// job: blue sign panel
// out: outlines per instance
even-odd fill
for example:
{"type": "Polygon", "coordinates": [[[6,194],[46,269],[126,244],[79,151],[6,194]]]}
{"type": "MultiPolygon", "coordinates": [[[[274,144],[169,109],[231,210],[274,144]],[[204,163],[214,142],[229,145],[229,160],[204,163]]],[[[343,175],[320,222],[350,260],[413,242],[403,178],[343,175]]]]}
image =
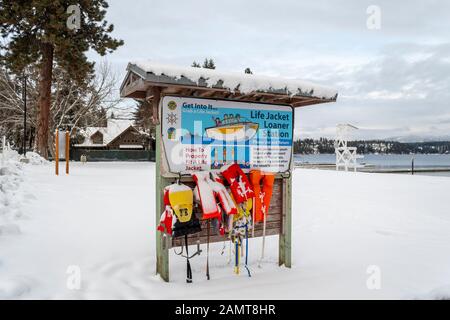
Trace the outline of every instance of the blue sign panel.
{"type": "Polygon", "coordinates": [[[290,106],[272,105],[257,103],[249,103],[221,100],[214,100],[165,96],[162,100],[162,133],[165,151],[171,172],[185,172],[220,169],[223,165],[236,162],[244,169],[256,168],[272,172],[283,172],[289,170],[292,150],[293,130],[293,111],[290,106]]]}

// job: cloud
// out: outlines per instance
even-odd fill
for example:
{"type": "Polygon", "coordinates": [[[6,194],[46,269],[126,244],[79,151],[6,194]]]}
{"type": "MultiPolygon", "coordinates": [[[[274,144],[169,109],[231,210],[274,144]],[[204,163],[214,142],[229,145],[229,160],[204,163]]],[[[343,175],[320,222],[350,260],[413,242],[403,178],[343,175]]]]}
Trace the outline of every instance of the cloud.
{"type": "MultiPolygon", "coordinates": [[[[448,135],[449,131],[448,118],[450,95],[449,87],[450,81],[449,43],[433,45],[402,43],[383,47],[377,56],[369,62],[345,68],[345,63],[326,72],[325,80],[338,86],[341,97],[336,104],[331,107],[334,111],[322,110],[300,110],[297,118],[301,124],[312,121],[317,124],[317,130],[309,130],[308,134],[312,136],[318,136],[326,134],[330,131],[321,129],[334,126],[337,122],[350,122],[363,127],[375,127],[382,128],[385,132],[384,137],[418,134],[428,137],[448,135]]],[[[370,138],[375,132],[367,130],[366,137],[370,138]]],[[[378,137],[382,137],[382,131],[375,133],[378,137]]]]}
{"type": "Polygon", "coordinates": [[[337,88],[340,94],[337,103],[314,106],[298,109],[296,119],[297,132],[305,136],[333,135],[336,123],[352,123],[366,129],[367,137],[398,136],[419,133],[426,136],[442,136],[450,132],[448,125],[450,69],[449,1],[402,1],[330,0],[302,1],[290,0],[246,1],[230,0],[225,3],[205,0],[179,1],[133,1],[133,5],[117,0],[111,0],[107,17],[115,26],[115,36],[125,40],[125,45],[108,58],[123,75],[128,60],[151,59],[181,65],[190,65],[193,60],[199,61],[206,57],[213,57],[219,69],[241,72],[248,66],[256,74],[311,80],[337,88]],[[374,31],[366,28],[367,6],[377,4],[381,10],[381,29],[374,31]]]}

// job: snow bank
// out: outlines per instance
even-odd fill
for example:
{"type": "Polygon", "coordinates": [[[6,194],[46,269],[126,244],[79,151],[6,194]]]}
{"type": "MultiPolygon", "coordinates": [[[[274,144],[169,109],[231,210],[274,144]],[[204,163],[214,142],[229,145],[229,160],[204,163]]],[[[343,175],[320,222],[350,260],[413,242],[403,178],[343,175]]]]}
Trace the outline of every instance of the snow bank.
{"type": "MultiPolygon", "coordinates": [[[[17,152],[18,151],[12,150],[7,150],[6,149],[4,157],[0,152],[0,167],[6,167],[11,166],[20,167],[21,165],[20,160],[24,157],[17,152]]],[[[49,161],[40,156],[38,153],[34,152],[27,152],[26,155],[27,160],[28,158],[28,163],[34,165],[44,165],[49,164],[49,161]]]]}
{"type": "Polygon", "coordinates": [[[15,234],[20,233],[20,228],[15,222],[16,219],[22,216],[20,208],[21,203],[25,200],[25,196],[21,187],[24,180],[23,168],[29,164],[34,165],[45,165],[50,163],[35,152],[28,152],[27,157],[29,160],[28,164],[20,163],[21,156],[14,150],[7,150],[4,157],[0,163],[0,236],[8,234],[15,234]]]}
{"type": "MultiPolygon", "coordinates": [[[[20,203],[22,199],[22,195],[19,190],[23,180],[22,166],[15,158],[9,158],[0,169],[0,237],[6,235],[20,233],[20,229],[17,224],[14,223],[15,219],[21,215],[20,207],[20,203]]],[[[16,156],[13,153],[12,156],[16,156]]]]}
{"type": "Polygon", "coordinates": [[[29,160],[29,163],[33,165],[44,165],[49,164],[49,161],[45,159],[38,154],[34,152],[27,152],[26,156],[29,160]]]}
{"type": "MultiPolygon", "coordinates": [[[[27,157],[29,160],[28,164],[20,162],[22,156],[13,150],[6,150],[5,156],[0,163],[0,243],[9,247],[10,241],[18,241],[16,236],[22,233],[21,225],[27,216],[24,212],[23,205],[33,199],[34,195],[29,190],[25,183],[25,176],[24,172],[25,168],[40,165],[44,165],[49,162],[34,152],[28,152],[27,157]]],[[[7,299],[19,297],[30,291],[34,281],[26,277],[9,273],[3,275],[0,271],[0,299],[7,299]]],[[[5,252],[4,247],[0,252],[0,269],[7,267],[9,261],[5,261],[5,252]]]]}
{"type": "Polygon", "coordinates": [[[184,77],[195,83],[199,84],[201,79],[205,80],[208,87],[211,87],[219,85],[232,91],[238,91],[244,93],[248,93],[256,91],[268,92],[280,90],[285,91],[292,96],[297,95],[311,96],[326,99],[335,99],[337,96],[337,91],[332,88],[315,84],[307,81],[292,79],[285,79],[259,75],[223,72],[214,69],[187,67],[181,67],[170,65],[157,63],[152,61],[136,61],[129,64],[134,65],[148,73],[152,73],[158,76],[163,75],[176,79],[184,77]]]}

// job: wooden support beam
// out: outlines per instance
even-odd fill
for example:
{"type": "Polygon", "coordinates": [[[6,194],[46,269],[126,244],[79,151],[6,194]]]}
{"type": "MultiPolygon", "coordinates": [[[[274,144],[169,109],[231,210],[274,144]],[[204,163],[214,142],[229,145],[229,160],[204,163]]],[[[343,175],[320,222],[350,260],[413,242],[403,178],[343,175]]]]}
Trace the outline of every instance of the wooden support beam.
{"type": "Polygon", "coordinates": [[[233,94],[233,92],[225,92],[224,91],[223,96],[225,99],[229,99],[232,98],[233,94]]]}
{"type": "Polygon", "coordinates": [[[288,176],[290,177],[283,180],[283,208],[282,221],[281,232],[279,238],[279,266],[283,265],[288,268],[291,268],[292,264],[291,255],[292,214],[292,176],[288,176]]]}
{"type": "Polygon", "coordinates": [[[216,94],[218,93],[216,91],[212,91],[212,90],[210,91],[204,91],[204,92],[199,94],[200,97],[211,97],[215,95],[216,94]]]}
{"type": "Polygon", "coordinates": [[[191,90],[186,88],[181,88],[175,93],[181,96],[190,96],[190,94],[191,90]]]}
{"type": "Polygon", "coordinates": [[[256,93],[252,92],[248,94],[243,94],[235,96],[234,99],[239,100],[245,100],[253,97],[255,94],[256,93]]]}
{"type": "Polygon", "coordinates": [[[202,93],[201,91],[197,90],[192,90],[194,91],[190,94],[194,97],[200,97],[202,93]]]}
{"type": "Polygon", "coordinates": [[[258,94],[256,95],[255,96],[255,101],[260,102],[264,102],[267,97],[263,95],[258,94]]]}
{"type": "Polygon", "coordinates": [[[197,90],[193,89],[186,89],[180,93],[184,96],[193,96],[193,93],[197,90]]]}
{"type": "Polygon", "coordinates": [[[289,96],[275,97],[272,96],[265,99],[264,102],[276,104],[279,103],[286,104],[290,104],[292,103],[292,99],[289,96]]]}
{"type": "Polygon", "coordinates": [[[137,99],[141,100],[146,98],[146,92],[144,91],[135,91],[126,96],[129,98],[137,99]]]}
{"type": "MultiPolygon", "coordinates": [[[[155,206],[155,225],[159,225],[160,215],[164,211],[163,194],[164,188],[169,184],[169,180],[162,177],[162,163],[164,155],[162,148],[161,125],[158,121],[155,128],[156,132],[156,137],[155,166],[156,167],[155,174],[155,199],[156,197],[155,206]]],[[[168,251],[171,241],[170,237],[164,236],[160,231],[155,231],[156,235],[156,253],[157,257],[156,262],[156,273],[159,274],[164,281],[169,282],[169,255],[168,251]]],[[[156,115],[158,119],[160,110],[159,106],[160,100],[160,91],[153,91],[152,102],[152,106],[156,108],[156,115]]]]}
{"type": "Polygon", "coordinates": [[[151,106],[152,114],[151,118],[152,122],[155,126],[160,124],[159,115],[159,111],[158,111],[161,94],[161,88],[152,86],[147,91],[147,98],[146,96],[147,101],[151,101],[151,106]]]}
{"type": "Polygon", "coordinates": [[[145,92],[145,89],[146,85],[143,79],[138,79],[134,81],[128,81],[125,86],[121,89],[121,96],[126,97],[134,97],[135,92],[145,92]]]}
{"type": "Polygon", "coordinates": [[[324,103],[331,102],[331,100],[330,100],[315,98],[301,99],[301,100],[296,98],[295,101],[297,101],[290,104],[295,108],[295,107],[299,107],[306,106],[310,105],[324,103]]]}

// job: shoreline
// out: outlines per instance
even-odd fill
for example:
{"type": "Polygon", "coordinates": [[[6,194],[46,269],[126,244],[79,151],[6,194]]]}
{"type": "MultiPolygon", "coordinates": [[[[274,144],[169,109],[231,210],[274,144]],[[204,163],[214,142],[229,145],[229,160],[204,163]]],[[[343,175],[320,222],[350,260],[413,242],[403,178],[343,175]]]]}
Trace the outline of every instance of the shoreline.
{"type": "MultiPolygon", "coordinates": [[[[361,166],[356,169],[357,172],[380,173],[411,173],[411,167],[378,167],[374,165],[368,165],[366,166],[361,166]]],[[[316,169],[335,170],[336,168],[335,164],[321,163],[315,164],[294,164],[294,168],[316,169]]],[[[450,167],[414,167],[414,173],[422,173],[445,172],[450,172],[450,167]]],[[[349,171],[353,171],[351,168],[349,171]]],[[[342,169],[339,171],[343,171],[342,169]]]]}

